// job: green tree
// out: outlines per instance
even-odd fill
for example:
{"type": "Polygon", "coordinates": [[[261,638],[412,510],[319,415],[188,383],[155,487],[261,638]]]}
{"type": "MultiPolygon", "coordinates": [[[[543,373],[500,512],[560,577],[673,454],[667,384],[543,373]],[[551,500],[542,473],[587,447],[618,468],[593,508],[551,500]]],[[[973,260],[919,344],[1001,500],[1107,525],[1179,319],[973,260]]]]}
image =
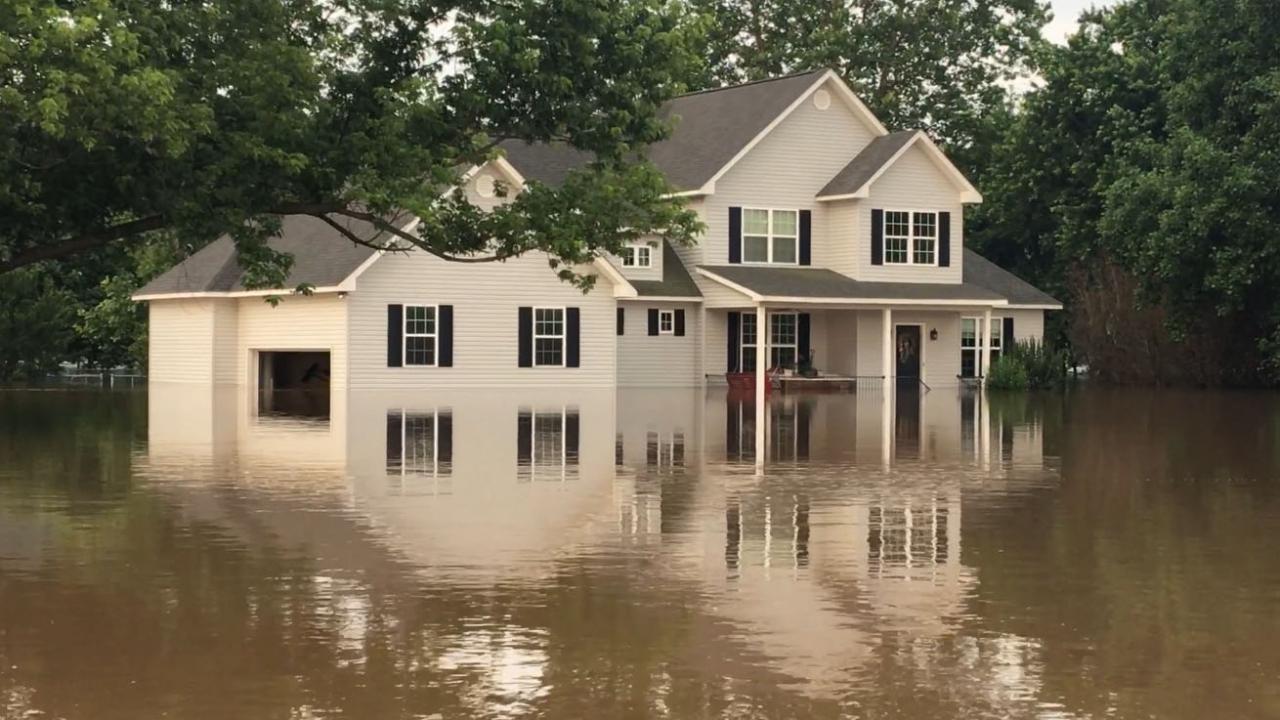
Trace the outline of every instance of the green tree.
{"type": "Polygon", "coordinates": [[[1079,31],[1065,47],[1042,49],[1039,86],[1029,93],[979,180],[988,202],[972,217],[968,235],[994,260],[1059,293],[1089,313],[1071,312],[1077,351],[1096,363],[1106,357],[1133,367],[1095,369],[1130,380],[1220,382],[1275,381],[1280,362],[1280,187],[1274,180],[1280,172],[1280,58],[1273,50],[1280,41],[1280,20],[1271,3],[1260,0],[1130,0],[1105,11],[1086,13],[1079,31]],[[1133,285],[1133,292],[1110,298],[1099,295],[1133,285]]]}
{"type": "Polygon", "coordinates": [[[86,363],[92,367],[107,369],[122,366],[145,367],[147,362],[147,326],[146,307],[131,300],[132,295],[150,280],[176,263],[178,243],[168,234],[155,234],[130,252],[124,267],[102,279],[91,298],[82,302],[75,327],[77,349],[86,363]]]}
{"type": "Polygon", "coordinates": [[[55,371],[70,353],[75,317],[75,299],[70,292],[60,287],[49,274],[38,268],[26,268],[0,276],[0,382],[19,380],[36,380],[55,371]]]}
{"type": "Polygon", "coordinates": [[[1035,0],[763,0],[691,0],[691,5],[713,19],[709,50],[709,73],[718,80],[754,79],[818,67],[830,67],[839,71],[884,122],[893,128],[923,128],[966,157],[994,141],[999,127],[989,121],[1008,104],[1007,83],[1028,73],[1028,60],[1048,16],[1045,3],[1035,0]]]}
{"type": "Polygon", "coordinates": [[[691,49],[702,27],[665,0],[246,0],[164,3],[147,0],[9,0],[0,14],[0,187],[0,272],[115,246],[134,247],[146,233],[165,229],[196,246],[224,232],[234,236],[251,285],[281,285],[291,261],[265,246],[283,214],[314,214],[359,243],[381,246],[395,238],[459,263],[498,260],[536,249],[548,251],[565,278],[588,282],[565,269],[650,230],[684,241],[696,230],[696,217],[668,196],[664,179],[636,154],[668,130],[655,113],[701,60],[691,49]],[[536,185],[496,212],[482,214],[456,193],[446,194],[463,169],[491,157],[499,140],[564,141],[595,154],[596,161],[557,188],[536,185]],[[346,232],[348,219],[367,220],[385,232],[374,237],[346,232]],[[412,234],[397,230],[394,215],[410,211],[423,221],[412,234]]]}

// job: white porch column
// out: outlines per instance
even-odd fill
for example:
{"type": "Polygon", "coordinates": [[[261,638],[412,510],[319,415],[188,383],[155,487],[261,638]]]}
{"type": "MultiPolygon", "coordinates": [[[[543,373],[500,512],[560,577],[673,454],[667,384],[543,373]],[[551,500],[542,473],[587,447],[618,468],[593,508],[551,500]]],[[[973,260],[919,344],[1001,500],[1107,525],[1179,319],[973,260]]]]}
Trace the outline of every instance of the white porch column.
{"type": "Polygon", "coordinates": [[[990,365],[990,351],[991,327],[992,317],[991,308],[987,307],[984,311],[984,317],[980,334],[978,339],[982,348],[981,355],[981,366],[982,384],[985,385],[990,365]]]}
{"type": "Polygon", "coordinates": [[[758,468],[763,468],[767,448],[766,413],[766,388],[768,368],[768,352],[769,330],[767,322],[767,311],[762,303],[756,306],[756,339],[755,416],[755,463],[758,468]]]}
{"type": "Polygon", "coordinates": [[[892,312],[888,307],[882,310],[882,364],[886,393],[893,384],[895,375],[893,337],[892,312]]]}

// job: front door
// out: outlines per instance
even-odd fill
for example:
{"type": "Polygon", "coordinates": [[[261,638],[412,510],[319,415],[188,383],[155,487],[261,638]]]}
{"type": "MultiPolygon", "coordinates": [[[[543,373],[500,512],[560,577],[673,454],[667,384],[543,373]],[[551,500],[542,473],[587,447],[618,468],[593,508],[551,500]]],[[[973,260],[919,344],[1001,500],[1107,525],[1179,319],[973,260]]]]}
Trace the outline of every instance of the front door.
{"type": "Polygon", "coordinates": [[[921,375],[921,327],[916,325],[898,325],[896,329],[895,337],[896,343],[896,374],[899,382],[917,382],[921,375]]]}

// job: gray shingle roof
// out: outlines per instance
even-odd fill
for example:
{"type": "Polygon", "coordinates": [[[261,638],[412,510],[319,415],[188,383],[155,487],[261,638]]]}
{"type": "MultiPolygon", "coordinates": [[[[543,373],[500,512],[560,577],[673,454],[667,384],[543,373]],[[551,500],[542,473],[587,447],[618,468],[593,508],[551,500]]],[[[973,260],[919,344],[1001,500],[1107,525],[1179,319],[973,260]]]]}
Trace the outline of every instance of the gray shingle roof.
{"type": "Polygon", "coordinates": [[[641,297],[701,297],[701,292],[670,242],[664,241],[663,258],[663,277],[662,281],[650,280],[633,280],[629,281],[641,297]]]}
{"type": "Polygon", "coordinates": [[[897,152],[917,135],[918,131],[910,130],[896,132],[875,138],[817,193],[817,197],[845,195],[854,193],[863,187],[897,152]]]}
{"type": "Polygon", "coordinates": [[[986,288],[966,282],[959,284],[881,282],[858,281],[830,270],[814,268],[784,268],[732,265],[728,266],[699,266],[709,272],[766,297],[793,297],[817,300],[828,299],[944,300],[949,301],[971,300],[983,303],[1002,299],[1001,295],[986,288]]]}
{"type": "Polygon", "coordinates": [[[970,283],[987,288],[1006,298],[1011,305],[1053,305],[1061,307],[1061,302],[995,264],[973,251],[966,248],[964,254],[963,279],[965,283],[970,283]]]}
{"type": "MultiPolygon", "coordinates": [[[[268,245],[275,250],[291,254],[295,259],[284,288],[292,288],[304,283],[322,287],[337,285],[373,254],[376,250],[354,244],[319,219],[309,216],[292,215],[283,217],[280,236],[269,239],[268,245]]],[[[237,261],[233,240],[228,236],[222,236],[140,289],[135,295],[150,295],[203,292],[233,292],[247,289],[243,283],[243,272],[237,261]]],[[[344,218],[337,220],[359,236],[376,240],[383,237],[368,223],[344,218]]]]}
{"type": "MultiPolygon", "coordinates": [[[[709,180],[827,70],[821,69],[794,75],[687,94],[673,99],[662,108],[661,115],[675,122],[671,137],[650,146],[648,156],[678,190],[696,190],[709,180]]],[[[524,177],[555,185],[562,181],[569,170],[585,165],[591,158],[590,154],[561,143],[532,145],[519,141],[506,141],[499,146],[506,152],[508,160],[524,177]]]]}

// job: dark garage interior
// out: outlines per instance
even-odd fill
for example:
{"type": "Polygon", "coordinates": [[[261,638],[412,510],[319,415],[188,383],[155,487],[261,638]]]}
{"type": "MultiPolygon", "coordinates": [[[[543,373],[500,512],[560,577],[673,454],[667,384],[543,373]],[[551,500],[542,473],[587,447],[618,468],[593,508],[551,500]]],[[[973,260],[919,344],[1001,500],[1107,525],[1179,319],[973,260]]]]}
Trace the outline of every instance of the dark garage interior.
{"type": "Polygon", "coordinates": [[[258,351],[258,368],[259,412],[269,414],[280,414],[310,417],[327,417],[329,413],[329,390],[331,369],[330,354],[326,351],[258,351]]]}

